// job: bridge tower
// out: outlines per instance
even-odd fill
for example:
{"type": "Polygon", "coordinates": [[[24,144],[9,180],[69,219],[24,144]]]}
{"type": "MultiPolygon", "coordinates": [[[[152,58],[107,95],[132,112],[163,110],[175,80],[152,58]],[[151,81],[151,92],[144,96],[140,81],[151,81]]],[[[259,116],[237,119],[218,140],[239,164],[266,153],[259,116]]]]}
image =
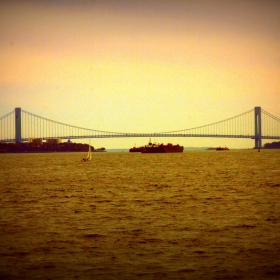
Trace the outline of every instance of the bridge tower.
{"type": "Polygon", "coordinates": [[[21,143],[21,108],[15,108],[15,142],[17,143],[21,143]]]}
{"type": "Polygon", "coordinates": [[[262,147],[262,138],[261,140],[262,135],[261,118],[261,107],[255,107],[255,148],[259,149],[260,148],[262,147]]]}

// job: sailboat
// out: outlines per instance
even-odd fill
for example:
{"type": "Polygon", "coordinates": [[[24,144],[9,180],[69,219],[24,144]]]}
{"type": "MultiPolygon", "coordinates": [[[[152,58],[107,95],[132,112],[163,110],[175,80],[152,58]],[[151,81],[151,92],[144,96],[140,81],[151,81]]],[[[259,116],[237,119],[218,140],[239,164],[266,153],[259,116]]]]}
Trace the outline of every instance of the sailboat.
{"type": "Polygon", "coordinates": [[[90,161],[92,159],[92,155],[90,143],[90,139],[89,142],[89,147],[87,155],[87,157],[82,159],[81,161],[85,161],[83,162],[90,161]]]}

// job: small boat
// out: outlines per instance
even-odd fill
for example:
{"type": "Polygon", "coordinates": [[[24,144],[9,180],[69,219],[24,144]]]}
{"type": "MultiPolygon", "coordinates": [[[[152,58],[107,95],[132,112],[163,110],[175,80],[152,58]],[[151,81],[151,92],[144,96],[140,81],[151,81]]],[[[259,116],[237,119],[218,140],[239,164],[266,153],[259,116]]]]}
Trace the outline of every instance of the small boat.
{"type": "Polygon", "coordinates": [[[216,150],[218,151],[229,150],[229,148],[225,147],[217,147],[216,150]]]}
{"type": "Polygon", "coordinates": [[[97,149],[93,149],[93,152],[106,152],[105,148],[103,147],[97,149]]]}
{"type": "Polygon", "coordinates": [[[90,144],[90,140],[89,142],[89,146],[88,144],[89,147],[87,155],[87,157],[82,159],[81,161],[86,162],[91,160],[92,158],[92,153],[90,144]]]}

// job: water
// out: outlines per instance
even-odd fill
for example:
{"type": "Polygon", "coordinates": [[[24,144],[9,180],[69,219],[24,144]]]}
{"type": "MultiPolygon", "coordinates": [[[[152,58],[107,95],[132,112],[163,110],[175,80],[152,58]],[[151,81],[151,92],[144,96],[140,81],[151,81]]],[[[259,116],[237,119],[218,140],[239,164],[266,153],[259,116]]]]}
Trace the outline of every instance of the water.
{"type": "Polygon", "coordinates": [[[255,150],[242,151],[192,151],[181,154],[96,153],[93,154],[93,160],[85,163],[79,160],[85,155],[78,153],[21,154],[0,154],[0,204],[0,234],[1,238],[0,255],[0,279],[280,279],[280,150],[263,150],[259,153],[255,150]]]}

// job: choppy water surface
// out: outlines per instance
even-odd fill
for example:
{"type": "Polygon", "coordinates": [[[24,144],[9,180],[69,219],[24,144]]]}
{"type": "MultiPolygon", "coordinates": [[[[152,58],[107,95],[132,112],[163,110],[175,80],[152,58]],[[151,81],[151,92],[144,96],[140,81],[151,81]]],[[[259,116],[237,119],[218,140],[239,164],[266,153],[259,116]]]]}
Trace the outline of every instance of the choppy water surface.
{"type": "Polygon", "coordinates": [[[80,161],[83,155],[78,153],[24,154],[0,154],[0,204],[0,234],[1,238],[0,255],[0,279],[280,279],[280,150],[260,151],[245,150],[243,151],[192,151],[181,154],[97,153],[93,153],[93,161],[85,163],[80,161]]]}

